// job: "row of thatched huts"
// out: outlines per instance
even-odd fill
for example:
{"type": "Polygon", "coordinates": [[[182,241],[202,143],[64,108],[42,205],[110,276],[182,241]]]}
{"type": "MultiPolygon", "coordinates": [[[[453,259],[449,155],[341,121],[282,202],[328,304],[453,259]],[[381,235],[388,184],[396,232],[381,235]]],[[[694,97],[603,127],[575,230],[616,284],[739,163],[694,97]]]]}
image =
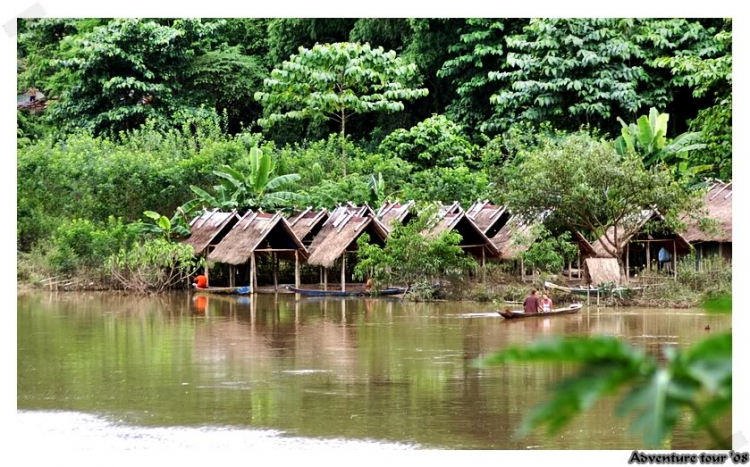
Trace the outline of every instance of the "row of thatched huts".
{"type": "MultiPolygon", "coordinates": [[[[209,262],[229,265],[229,286],[250,285],[252,292],[258,288],[256,262],[262,257],[265,265],[270,261],[274,289],[278,289],[279,260],[294,261],[295,286],[300,287],[300,264],[304,263],[320,268],[320,282],[326,290],[328,286],[328,273],[339,261],[341,268],[340,287],[345,290],[347,256],[356,252],[358,238],[366,232],[372,243],[383,245],[392,229],[397,225],[409,222],[415,214],[413,201],[403,202],[387,202],[376,211],[367,205],[359,206],[349,203],[332,210],[308,208],[288,216],[251,211],[241,215],[237,212],[206,211],[191,222],[191,236],[184,241],[193,247],[197,255],[206,257],[209,262]]],[[[424,235],[433,236],[445,231],[458,231],[462,239],[460,246],[484,265],[488,259],[519,260],[522,277],[525,273],[522,256],[536,239],[536,224],[513,215],[504,207],[480,200],[465,211],[457,202],[439,207],[432,228],[424,235]]],[[[731,259],[731,183],[715,183],[710,189],[705,200],[709,215],[718,221],[720,228],[712,233],[704,233],[695,222],[688,222],[686,232],[665,232],[655,235],[647,226],[661,217],[657,211],[645,211],[635,221],[638,227],[628,239],[622,260],[628,273],[650,266],[664,248],[675,261],[694,246],[699,262],[705,257],[719,255],[731,259]]],[[[603,242],[607,234],[612,235],[613,228],[592,244],[580,236],[577,241],[580,251],[576,269],[580,278],[581,258],[614,258],[603,242]]],[[[569,264],[569,271],[575,269],[569,264]]]]}

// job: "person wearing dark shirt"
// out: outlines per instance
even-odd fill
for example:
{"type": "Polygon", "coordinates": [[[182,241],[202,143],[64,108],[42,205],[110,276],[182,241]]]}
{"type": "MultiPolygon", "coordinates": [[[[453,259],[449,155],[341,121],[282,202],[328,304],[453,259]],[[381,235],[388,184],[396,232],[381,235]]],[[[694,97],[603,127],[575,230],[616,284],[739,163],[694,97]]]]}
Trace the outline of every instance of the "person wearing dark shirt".
{"type": "Polygon", "coordinates": [[[537,290],[533,289],[530,293],[526,298],[523,303],[524,309],[524,314],[534,314],[538,312],[541,308],[539,299],[536,295],[537,290]]]}

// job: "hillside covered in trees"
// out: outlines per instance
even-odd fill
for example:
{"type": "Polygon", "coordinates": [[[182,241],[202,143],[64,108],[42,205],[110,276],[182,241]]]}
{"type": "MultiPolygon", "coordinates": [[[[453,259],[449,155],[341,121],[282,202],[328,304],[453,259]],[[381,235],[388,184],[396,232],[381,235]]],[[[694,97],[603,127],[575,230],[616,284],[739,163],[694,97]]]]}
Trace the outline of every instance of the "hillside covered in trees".
{"type": "Polygon", "coordinates": [[[18,251],[27,252],[39,247],[63,269],[83,257],[106,257],[134,240],[127,226],[142,219],[145,210],[170,215],[189,202],[223,208],[258,208],[331,207],[346,201],[377,205],[390,198],[469,203],[481,198],[502,204],[510,179],[529,154],[572,137],[606,142],[623,155],[637,155],[645,170],[669,170],[673,178],[694,186],[707,178],[731,179],[732,22],[718,19],[50,19],[19,19],[18,54],[18,251]],[[270,156],[261,187],[251,153],[255,147],[270,156]],[[43,105],[22,106],[22,95],[43,95],[43,105]]]}

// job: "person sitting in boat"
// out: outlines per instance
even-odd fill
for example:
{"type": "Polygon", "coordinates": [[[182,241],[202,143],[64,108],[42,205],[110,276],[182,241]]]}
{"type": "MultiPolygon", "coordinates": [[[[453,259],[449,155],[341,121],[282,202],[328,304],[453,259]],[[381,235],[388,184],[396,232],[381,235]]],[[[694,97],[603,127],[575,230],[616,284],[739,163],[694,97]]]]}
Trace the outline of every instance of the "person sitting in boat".
{"type": "Polygon", "coordinates": [[[532,289],[530,293],[526,298],[523,303],[524,309],[524,314],[534,314],[541,310],[540,302],[536,294],[536,289],[532,289]]]}
{"type": "Polygon", "coordinates": [[[551,299],[545,294],[543,294],[542,297],[541,304],[542,312],[543,312],[547,313],[552,311],[553,304],[551,299]]]}
{"type": "Polygon", "coordinates": [[[366,292],[370,292],[372,288],[372,279],[370,278],[368,278],[365,285],[365,290],[366,292]]]}
{"type": "Polygon", "coordinates": [[[200,275],[196,276],[195,280],[192,285],[195,287],[199,289],[204,289],[208,288],[208,278],[204,275],[200,275]]]}

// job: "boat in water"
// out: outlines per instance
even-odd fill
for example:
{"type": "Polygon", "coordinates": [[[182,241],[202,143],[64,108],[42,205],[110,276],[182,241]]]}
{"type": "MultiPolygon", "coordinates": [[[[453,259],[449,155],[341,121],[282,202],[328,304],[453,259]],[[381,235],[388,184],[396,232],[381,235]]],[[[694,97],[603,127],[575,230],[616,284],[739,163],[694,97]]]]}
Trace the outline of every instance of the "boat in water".
{"type": "MultiPolygon", "coordinates": [[[[544,283],[544,287],[548,289],[557,290],[577,295],[595,295],[606,292],[604,290],[599,288],[593,287],[589,288],[583,287],[568,287],[560,286],[550,282],[546,281],[544,283]]],[[[606,290],[607,293],[613,293],[621,294],[624,292],[634,292],[643,290],[643,287],[623,287],[619,286],[614,288],[606,290]]]]}
{"type": "Polygon", "coordinates": [[[243,295],[250,294],[250,286],[244,286],[242,287],[215,287],[199,288],[195,288],[194,291],[197,292],[216,294],[236,294],[243,295]]]}
{"type": "Polygon", "coordinates": [[[287,289],[295,293],[307,296],[363,296],[367,297],[374,296],[378,296],[399,295],[406,292],[406,288],[402,287],[398,287],[388,288],[377,291],[353,290],[349,291],[310,289],[305,289],[287,286],[287,289]]]}
{"type": "Polygon", "coordinates": [[[582,307],[582,304],[573,304],[567,307],[546,312],[539,312],[531,314],[527,314],[522,311],[513,311],[507,310],[498,312],[504,319],[517,319],[539,317],[546,317],[562,315],[568,315],[578,313],[582,307]]]}

